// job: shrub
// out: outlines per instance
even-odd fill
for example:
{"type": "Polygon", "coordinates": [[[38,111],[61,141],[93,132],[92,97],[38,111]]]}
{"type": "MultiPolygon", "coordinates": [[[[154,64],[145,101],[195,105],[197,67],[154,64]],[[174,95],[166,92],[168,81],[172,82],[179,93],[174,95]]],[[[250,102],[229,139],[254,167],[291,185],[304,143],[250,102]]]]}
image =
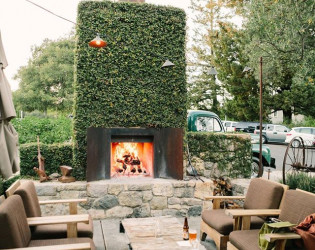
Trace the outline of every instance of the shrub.
{"type": "Polygon", "coordinates": [[[7,189],[18,179],[20,179],[20,175],[16,175],[18,176],[15,176],[9,179],[10,180],[5,180],[0,177],[0,195],[4,194],[7,189]]]}
{"type": "Polygon", "coordinates": [[[251,167],[252,155],[250,139],[242,136],[242,135],[225,134],[221,133],[197,132],[187,132],[187,140],[189,144],[189,149],[192,157],[195,156],[204,161],[205,168],[216,165],[218,170],[223,174],[231,178],[237,178],[241,177],[244,178],[250,177],[251,173],[251,167]]]}
{"type": "Polygon", "coordinates": [[[184,128],[186,124],[186,103],[187,97],[185,67],[185,23],[186,16],[183,10],[175,8],[145,4],[123,3],[115,3],[108,1],[86,1],[80,3],[78,9],[78,18],[77,35],[78,39],[76,51],[75,70],[75,105],[74,128],[74,165],[80,173],[80,178],[85,178],[86,156],[86,135],[88,127],[165,127],[184,128]],[[94,34],[90,30],[96,31],[109,36],[105,38],[109,44],[106,48],[99,49],[88,47],[87,44],[94,34]],[[160,68],[167,58],[176,65],[170,68],[160,68]]]}
{"type": "Polygon", "coordinates": [[[55,118],[41,118],[33,116],[29,116],[22,119],[14,119],[12,123],[19,135],[19,143],[22,144],[28,143],[37,142],[37,136],[41,137],[40,138],[40,142],[45,144],[62,143],[71,140],[71,135],[72,123],[71,119],[63,117],[55,118]]]}
{"type": "Polygon", "coordinates": [[[0,176],[0,195],[4,194],[4,181],[0,176]]]}
{"type": "Polygon", "coordinates": [[[315,176],[312,176],[306,173],[304,173],[298,172],[300,173],[296,173],[288,174],[286,176],[286,183],[289,187],[291,189],[295,189],[297,188],[314,193],[315,193],[315,176]]]}
{"type": "MultiPolygon", "coordinates": [[[[41,154],[45,159],[45,170],[47,175],[54,173],[60,173],[60,166],[63,165],[72,166],[72,143],[57,144],[53,144],[49,145],[40,143],[40,150],[41,154]]],[[[20,168],[20,174],[24,176],[38,176],[33,169],[33,167],[38,167],[38,157],[37,159],[38,152],[37,147],[37,143],[32,143],[28,144],[24,144],[20,146],[20,161],[21,159],[20,168]]]]}

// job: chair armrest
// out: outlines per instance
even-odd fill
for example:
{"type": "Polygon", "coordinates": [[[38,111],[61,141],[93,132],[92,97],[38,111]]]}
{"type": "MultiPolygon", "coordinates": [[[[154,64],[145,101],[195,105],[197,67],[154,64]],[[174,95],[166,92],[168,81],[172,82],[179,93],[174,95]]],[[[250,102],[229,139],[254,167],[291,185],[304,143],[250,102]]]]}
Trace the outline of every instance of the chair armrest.
{"type": "Polygon", "coordinates": [[[29,226],[45,225],[54,224],[60,224],[77,223],[81,222],[82,223],[89,223],[89,215],[87,214],[81,214],[79,215],[71,215],[53,216],[37,217],[33,217],[27,218],[27,219],[29,226]]]}
{"type": "Polygon", "coordinates": [[[49,250],[90,250],[91,248],[91,244],[89,243],[78,243],[74,244],[59,245],[47,246],[34,247],[18,248],[13,248],[12,250],[49,250]]]}
{"type": "MultiPolygon", "coordinates": [[[[204,201],[214,200],[213,201],[213,209],[220,209],[220,202],[224,200],[234,200],[239,199],[237,200],[244,199],[245,199],[245,196],[206,196],[205,198],[204,196],[204,201]]],[[[204,211],[204,208],[203,209],[204,211]]]]}
{"type": "Polygon", "coordinates": [[[302,237],[298,234],[294,233],[273,233],[269,234],[265,234],[265,239],[269,242],[273,242],[277,240],[284,240],[295,239],[299,239],[302,237]]]}
{"type": "Polygon", "coordinates": [[[81,198],[83,199],[73,199],[55,200],[47,200],[39,201],[39,205],[53,204],[68,203],[69,203],[69,208],[70,214],[77,214],[77,204],[81,202],[87,202],[87,199],[85,198],[81,198]]]}
{"type": "Polygon", "coordinates": [[[46,225],[57,224],[67,224],[67,237],[70,238],[77,237],[77,223],[84,223],[88,224],[89,222],[89,215],[87,214],[82,214],[78,215],[71,215],[57,216],[37,217],[33,217],[27,218],[28,224],[30,226],[46,225]]]}
{"type": "Polygon", "coordinates": [[[225,214],[233,217],[233,218],[237,217],[252,216],[277,216],[279,215],[281,210],[279,209],[226,209],[225,212],[225,214]]]}
{"type": "Polygon", "coordinates": [[[251,216],[277,216],[279,215],[281,210],[279,209],[225,209],[225,214],[233,217],[234,221],[233,230],[250,230],[251,216]]]}
{"type": "Polygon", "coordinates": [[[239,199],[245,199],[245,196],[208,196],[204,197],[204,200],[213,200],[218,199],[223,200],[227,200],[232,199],[230,200],[239,199]]]}
{"type": "Polygon", "coordinates": [[[56,200],[43,200],[39,201],[40,206],[41,205],[50,204],[67,203],[74,203],[87,202],[87,199],[85,198],[81,198],[83,199],[72,199],[56,200]]]}

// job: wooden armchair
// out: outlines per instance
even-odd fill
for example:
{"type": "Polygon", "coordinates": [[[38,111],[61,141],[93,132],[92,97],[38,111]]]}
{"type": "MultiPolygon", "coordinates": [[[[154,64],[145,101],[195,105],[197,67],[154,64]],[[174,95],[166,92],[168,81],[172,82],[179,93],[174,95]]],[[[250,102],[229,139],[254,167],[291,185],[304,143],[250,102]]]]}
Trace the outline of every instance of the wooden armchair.
{"type": "Polygon", "coordinates": [[[88,217],[89,221],[88,223],[81,223],[69,225],[63,224],[51,224],[53,223],[44,224],[30,225],[33,231],[32,235],[32,239],[47,239],[64,238],[69,237],[69,232],[67,232],[67,228],[71,227],[73,232],[70,232],[70,237],[86,237],[93,238],[93,222],[91,216],[87,214],[85,215],[77,215],[77,204],[80,202],[86,202],[88,199],[77,199],[55,200],[51,200],[39,201],[33,181],[23,181],[25,182],[16,181],[6,192],[7,196],[14,194],[19,195],[22,199],[27,217],[33,221],[39,221],[41,216],[41,212],[40,205],[65,203],[69,204],[69,209],[70,215],[76,215],[78,218],[83,217],[88,217]]]}
{"type": "MultiPolygon", "coordinates": [[[[288,188],[288,186],[260,178],[251,180],[246,196],[214,196],[206,197],[205,201],[213,200],[213,210],[203,209],[201,217],[202,217],[200,228],[200,238],[203,242],[207,235],[213,239],[218,249],[226,249],[230,233],[234,230],[240,230],[242,223],[247,223],[249,228],[260,228],[263,224],[265,222],[263,218],[259,216],[252,216],[249,221],[245,219],[243,221],[238,217],[233,218],[225,214],[225,210],[220,208],[220,202],[224,200],[237,200],[244,199],[244,209],[277,209],[279,208],[283,194],[288,188]]],[[[228,209],[234,211],[243,209],[228,209]]]]}
{"type": "MultiPolygon", "coordinates": [[[[307,216],[315,212],[315,194],[311,193],[301,190],[289,190],[285,193],[279,214],[279,219],[283,221],[288,221],[294,224],[298,224],[304,220],[307,216]]],[[[234,231],[230,233],[229,240],[227,247],[228,250],[237,250],[235,249],[244,250],[260,250],[258,243],[259,235],[259,229],[256,230],[248,230],[234,231]]],[[[301,239],[300,235],[293,233],[278,233],[276,234],[266,234],[265,237],[269,242],[276,242],[276,249],[281,250],[285,249],[286,241],[293,239],[301,239]]],[[[268,214],[268,211],[254,210],[244,210],[243,213],[239,212],[237,214],[232,210],[226,212],[231,216],[241,217],[243,216],[247,218],[259,214],[270,215],[271,216],[275,214],[275,212],[268,214]]],[[[247,227],[245,225],[244,229],[247,227]]]]}
{"type": "Polygon", "coordinates": [[[0,249],[25,248],[29,250],[32,249],[36,250],[39,249],[55,249],[53,250],[62,249],[95,249],[95,246],[91,238],[65,238],[59,239],[37,240],[31,240],[32,233],[29,226],[32,225],[39,225],[52,223],[53,224],[64,224],[70,225],[69,231],[71,231],[71,225],[80,222],[88,224],[89,220],[87,215],[68,215],[62,216],[44,217],[28,219],[26,215],[21,197],[17,195],[12,195],[5,200],[0,206],[0,249]]]}

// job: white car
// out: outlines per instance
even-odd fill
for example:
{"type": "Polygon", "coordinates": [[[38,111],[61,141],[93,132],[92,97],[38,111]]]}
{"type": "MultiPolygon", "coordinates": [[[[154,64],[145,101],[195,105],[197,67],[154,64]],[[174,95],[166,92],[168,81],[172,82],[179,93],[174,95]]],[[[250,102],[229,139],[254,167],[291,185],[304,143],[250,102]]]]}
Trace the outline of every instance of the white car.
{"type": "Polygon", "coordinates": [[[293,127],[291,131],[286,134],[286,138],[285,143],[290,143],[292,139],[293,140],[292,145],[294,147],[299,147],[301,143],[301,140],[298,138],[301,137],[302,138],[305,146],[315,146],[315,127],[293,127]]]}
{"type": "Polygon", "coordinates": [[[223,125],[225,129],[226,132],[232,132],[236,131],[236,124],[239,122],[229,121],[223,121],[223,125]]]}

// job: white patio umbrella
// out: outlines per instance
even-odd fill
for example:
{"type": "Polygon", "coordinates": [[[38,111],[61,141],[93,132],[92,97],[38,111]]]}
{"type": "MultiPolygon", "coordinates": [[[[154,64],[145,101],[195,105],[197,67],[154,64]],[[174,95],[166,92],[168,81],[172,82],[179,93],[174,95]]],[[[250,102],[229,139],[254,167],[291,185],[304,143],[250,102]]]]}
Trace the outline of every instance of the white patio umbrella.
{"type": "Polygon", "coordinates": [[[0,34],[0,175],[6,179],[10,177],[19,170],[19,162],[18,139],[18,135],[14,128],[10,122],[12,118],[16,117],[16,114],[12,99],[12,94],[10,86],[4,74],[3,69],[8,65],[2,44],[1,33],[0,34]]]}

